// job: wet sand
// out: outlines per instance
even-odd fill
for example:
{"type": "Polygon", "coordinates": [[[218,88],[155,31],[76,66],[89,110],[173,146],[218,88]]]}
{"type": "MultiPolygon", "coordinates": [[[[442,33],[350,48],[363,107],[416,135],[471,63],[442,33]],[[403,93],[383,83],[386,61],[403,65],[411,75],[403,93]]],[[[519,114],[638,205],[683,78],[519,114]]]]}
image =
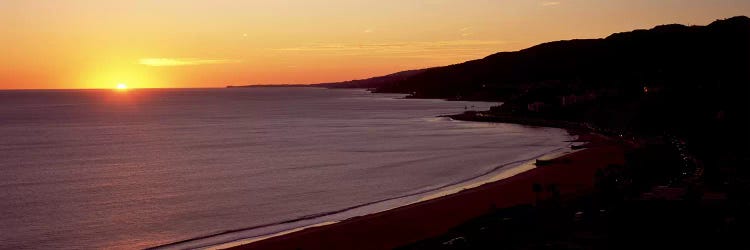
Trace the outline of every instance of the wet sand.
{"type": "Polygon", "coordinates": [[[353,218],[337,223],[318,227],[314,227],[234,247],[230,249],[390,249],[443,234],[450,229],[466,221],[484,214],[495,208],[501,208],[524,204],[533,204],[536,200],[536,195],[531,187],[536,183],[544,185],[555,184],[564,198],[590,192],[593,188],[596,169],[612,164],[624,164],[624,146],[604,137],[586,134],[579,137],[585,141],[589,141],[587,148],[556,158],[543,166],[538,167],[510,178],[497,181],[449,195],[374,214],[353,218]]]}

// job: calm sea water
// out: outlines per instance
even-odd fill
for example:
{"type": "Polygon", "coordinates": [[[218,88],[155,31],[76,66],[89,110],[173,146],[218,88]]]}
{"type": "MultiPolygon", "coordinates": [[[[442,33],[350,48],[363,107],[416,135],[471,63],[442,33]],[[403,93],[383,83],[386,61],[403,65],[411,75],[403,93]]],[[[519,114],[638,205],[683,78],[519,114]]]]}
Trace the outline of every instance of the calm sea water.
{"type": "MultiPolygon", "coordinates": [[[[330,90],[314,88],[253,88],[247,89],[139,90],[124,92],[101,90],[65,91],[0,91],[0,249],[32,248],[36,249],[145,248],[245,228],[261,227],[246,231],[245,237],[311,224],[322,215],[345,217],[401,205],[419,198],[417,194],[484,174],[499,165],[533,157],[565,146],[569,136],[560,129],[522,127],[517,125],[459,122],[435,116],[461,112],[467,109],[486,109],[495,103],[400,99],[401,95],[372,94],[362,90],[330,90]],[[300,218],[311,219],[283,223],[300,218]]],[[[220,236],[213,243],[234,239],[220,236]]]]}

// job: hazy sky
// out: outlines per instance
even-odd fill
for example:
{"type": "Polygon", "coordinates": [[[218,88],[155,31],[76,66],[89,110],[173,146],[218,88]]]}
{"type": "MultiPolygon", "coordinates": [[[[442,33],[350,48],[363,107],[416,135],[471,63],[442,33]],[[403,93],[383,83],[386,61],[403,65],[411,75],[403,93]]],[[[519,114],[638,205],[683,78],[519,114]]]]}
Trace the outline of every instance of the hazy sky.
{"type": "Polygon", "coordinates": [[[705,25],[717,19],[750,14],[750,1],[744,0],[609,0],[474,0],[204,0],[0,0],[0,88],[110,88],[121,82],[133,87],[219,87],[230,84],[283,83],[308,83],[347,80],[385,74],[403,70],[451,64],[483,57],[495,52],[519,50],[546,41],[577,38],[600,38],[613,33],[668,23],[705,25]]]}

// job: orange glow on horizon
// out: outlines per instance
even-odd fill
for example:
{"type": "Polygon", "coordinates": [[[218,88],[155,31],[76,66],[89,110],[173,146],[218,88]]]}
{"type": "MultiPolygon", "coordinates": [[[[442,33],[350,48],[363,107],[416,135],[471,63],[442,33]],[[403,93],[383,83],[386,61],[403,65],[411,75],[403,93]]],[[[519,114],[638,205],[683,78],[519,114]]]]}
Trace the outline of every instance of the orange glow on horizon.
{"type": "Polygon", "coordinates": [[[113,83],[128,83],[129,88],[223,87],[227,85],[314,83],[366,78],[406,70],[453,64],[484,57],[497,52],[520,50],[543,42],[579,38],[601,38],[614,33],[672,23],[704,25],[718,19],[750,13],[750,2],[741,0],[695,1],[643,1],[621,0],[593,1],[530,1],[526,0],[486,1],[427,0],[403,1],[364,0],[360,1],[340,0],[236,1],[227,0],[205,1],[198,0],[170,1],[6,0],[0,2],[0,51],[0,89],[55,89],[60,88],[111,89],[113,83]]]}

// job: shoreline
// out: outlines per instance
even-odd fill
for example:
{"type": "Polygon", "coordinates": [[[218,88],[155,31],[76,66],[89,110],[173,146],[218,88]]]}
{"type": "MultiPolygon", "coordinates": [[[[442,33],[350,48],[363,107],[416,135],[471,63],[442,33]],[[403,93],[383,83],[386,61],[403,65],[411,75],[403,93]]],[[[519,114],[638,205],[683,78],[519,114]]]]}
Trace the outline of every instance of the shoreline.
{"type": "MultiPolygon", "coordinates": [[[[327,226],[347,221],[355,218],[372,215],[385,212],[403,207],[412,205],[455,194],[497,181],[510,178],[536,168],[534,164],[537,159],[552,159],[575,152],[567,147],[561,147],[530,158],[514,161],[499,165],[491,170],[471,178],[444,185],[430,191],[409,194],[405,197],[395,197],[389,200],[397,200],[407,198],[413,198],[422,194],[425,194],[416,200],[397,206],[374,212],[347,218],[342,220],[326,221],[310,225],[298,227],[277,232],[227,242],[212,246],[202,247],[205,249],[226,249],[253,243],[293,233],[310,228],[315,228],[327,226]]],[[[388,201],[376,201],[379,203],[388,201]]]]}
{"type": "MultiPolygon", "coordinates": [[[[483,214],[493,209],[534,203],[534,194],[531,190],[532,183],[553,183],[560,186],[562,196],[573,196],[590,190],[593,186],[593,177],[596,170],[609,164],[621,164],[624,160],[623,148],[606,137],[590,134],[578,134],[578,139],[572,141],[587,141],[589,145],[586,149],[575,150],[553,157],[551,164],[538,167],[533,165],[534,159],[550,157],[548,153],[510,169],[519,172],[500,178],[495,178],[505,173],[502,171],[479,183],[471,183],[424,197],[418,201],[402,206],[367,215],[359,216],[324,225],[315,225],[255,240],[248,239],[235,241],[219,245],[211,249],[219,249],[222,245],[231,249],[377,249],[400,247],[419,240],[434,237],[461,223],[483,214]],[[527,164],[532,164],[532,168],[521,171],[517,169],[527,164]]],[[[570,135],[576,135],[569,130],[570,135]]]]}
{"type": "Polygon", "coordinates": [[[343,222],[356,218],[385,212],[407,206],[454,194],[500,180],[510,178],[535,168],[534,162],[538,159],[550,159],[575,152],[569,145],[578,140],[575,135],[569,134],[570,140],[566,140],[567,145],[544,152],[529,158],[510,161],[497,165],[489,170],[467,178],[444,184],[426,190],[416,191],[403,195],[358,205],[335,211],[322,213],[318,216],[307,216],[275,223],[227,231],[205,236],[174,242],[152,247],[147,249],[177,249],[188,248],[211,249],[225,249],[261,241],[311,228],[321,227],[343,222]],[[264,229],[270,229],[269,231],[258,234],[257,232],[264,229]]]}

